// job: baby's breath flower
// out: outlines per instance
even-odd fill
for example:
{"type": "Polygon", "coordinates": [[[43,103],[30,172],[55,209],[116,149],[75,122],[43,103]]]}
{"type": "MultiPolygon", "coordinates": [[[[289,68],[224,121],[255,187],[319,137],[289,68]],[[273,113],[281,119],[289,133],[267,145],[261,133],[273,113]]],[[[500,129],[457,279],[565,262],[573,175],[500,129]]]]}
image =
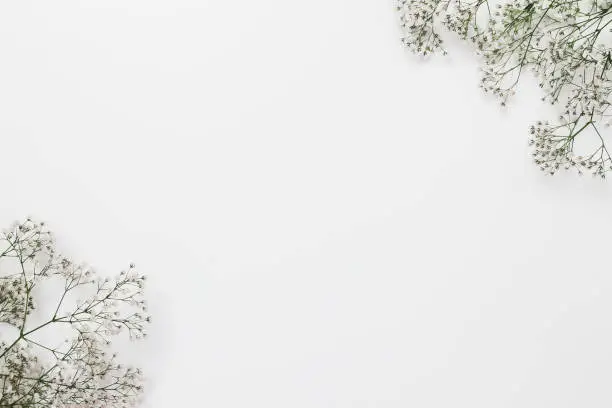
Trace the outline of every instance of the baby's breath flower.
{"type": "Polygon", "coordinates": [[[540,125],[530,130],[534,159],[537,165],[548,174],[553,174],[560,168],[567,169],[576,168],[581,175],[586,170],[603,178],[611,168],[611,159],[605,144],[605,134],[601,131],[611,123],[610,100],[612,92],[612,49],[609,45],[612,19],[612,0],[561,1],[555,0],[399,0],[397,7],[399,12],[403,43],[414,52],[425,55],[438,51],[446,53],[438,31],[443,27],[473,44],[482,60],[480,87],[486,92],[496,96],[502,105],[506,105],[515,93],[516,86],[525,72],[534,73],[544,94],[542,100],[558,107],[563,112],[557,125],[540,125]],[[577,139],[589,134],[599,141],[598,147],[577,161],[574,153],[577,139]]]}
{"type": "Polygon", "coordinates": [[[139,369],[124,366],[117,362],[115,353],[108,352],[112,337],[126,331],[132,340],[146,337],[145,329],[151,318],[140,305],[144,304],[143,291],[144,276],[136,272],[134,264],[130,264],[129,273],[122,273],[114,281],[98,277],[96,272],[85,264],[76,263],[55,251],[55,242],[43,223],[36,223],[29,218],[24,222],[15,224],[0,234],[0,259],[15,260],[17,268],[0,275],[0,322],[16,327],[14,339],[0,339],[0,407],[14,408],[85,407],[93,408],[104,407],[124,408],[136,406],[142,392],[143,377],[139,369]],[[34,289],[52,278],[64,280],[64,289],[50,315],[49,320],[43,323],[30,324],[29,316],[36,306],[34,289]],[[43,344],[35,337],[39,330],[60,327],[71,327],[72,333],[59,346],[43,344]],[[73,294],[88,289],[93,293],[80,299],[70,308],[66,299],[73,294]],[[136,305],[138,311],[129,310],[136,305]]]}

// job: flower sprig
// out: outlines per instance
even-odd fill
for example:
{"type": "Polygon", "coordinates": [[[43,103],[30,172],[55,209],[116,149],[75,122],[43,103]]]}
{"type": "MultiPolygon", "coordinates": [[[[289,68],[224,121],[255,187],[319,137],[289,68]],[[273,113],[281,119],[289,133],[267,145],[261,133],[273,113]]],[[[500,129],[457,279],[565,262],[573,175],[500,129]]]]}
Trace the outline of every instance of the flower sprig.
{"type": "Polygon", "coordinates": [[[27,219],[0,233],[0,408],[113,407],[120,408],[136,406],[142,393],[143,376],[140,369],[122,364],[117,360],[117,354],[110,352],[111,338],[125,332],[134,340],[146,337],[146,328],[151,320],[143,294],[146,277],[136,272],[135,265],[131,264],[128,269],[111,279],[98,276],[93,269],[84,264],[78,264],[56,251],[54,238],[44,224],[27,219]],[[61,282],[62,288],[53,307],[48,310],[38,310],[37,293],[53,280],[61,282]],[[61,332],[66,338],[59,345],[44,339],[48,331],[61,332]],[[71,297],[89,293],[83,300],[70,301],[71,297]],[[34,314],[44,316],[43,320],[32,323],[34,314]]]}
{"type": "Polygon", "coordinates": [[[612,159],[606,146],[606,128],[612,124],[610,111],[612,88],[612,49],[609,44],[612,27],[612,0],[514,0],[510,1],[478,0],[399,0],[397,8],[403,33],[402,42],[413,51],[424,56],[436,52],[448,53],[438,32],[441,26],[474,45],[476,51],[482,58],[482,77],[479,86],[486,92],[495,95],[502,105],[506,105],[515,93],[517,85],[526,71],[535,74],[543,93],[542,100],[558,107],[560,112],[556,120],[542,121],[530,128],[530,142],[535,162],[546,173],[553,174],[559,169],[577,169],[580,174],[587,172],[603,178],[612,168],[612,159]],[[577,154],[578,147],[593,144],[576,142],[595,141],[594,147],[587,153],[577,154]]]}

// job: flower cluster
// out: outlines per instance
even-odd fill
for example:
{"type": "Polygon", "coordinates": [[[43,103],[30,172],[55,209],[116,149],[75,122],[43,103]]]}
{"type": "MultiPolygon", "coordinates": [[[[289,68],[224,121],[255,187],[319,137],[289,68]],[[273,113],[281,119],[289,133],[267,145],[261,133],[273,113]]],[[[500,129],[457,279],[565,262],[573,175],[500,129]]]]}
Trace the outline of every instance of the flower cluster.
{"type": "Polygon", "coordinates": [[[610,99],[612,92],[612,49],[609,45],[612,28],[612,0],[513,0],[509,1],[477,0],[399,0],[398,7],[403,34],[402,40],[411,50],[424,55],[438,51],[446,52],[437,31],[439,27],[444,27],[475,46],[476,52],[483,58],[481,89],[499,98],[501,104],[506,105],[514,93],[521,76],[527,71],[535,74],[544,93],[542,100],[558,107],[561,114],[554,125],[541,123],[532,127],[530,143],[534,148],[535,163],[551,175],[559,168],[576,168],[581,174],[586,170],[597,176],[605,177],[606,172],[612,170],[610,157],[605,144],[604,129],[610,125],[610,99]],[[576,145],[590,145],[590,143],[575,144],[578,136],[582,139],[596,140],[596,146],[587,154],[578,155],[575,151],[576,145]]]}
{"type": "Polygon", "coordinates": [[[145,276],[137,273],[133,264],[113,279],[99,277],[92,269],[83,264],[77,264],[56,251],[53,237],[43,224],[28,220],[22,223],[17,223],[0,234],[0,408],[66,408],[75,406],[93,408],[112,407],[116,408],[133,407],[139,402],[143,379],[140,369],[121,364],[110,348],[112,337],[125,332],[133,339],[144,338],[150,318],[143,294],[145,276]],[[60,282],[62,288],[57,295],[57,300],[50,310],[37,309],[36,294],[50,281],[60,282]],[[43,339],[49,338],[49,331],[66,335],[60,345],[43,339]],[[44,316],[42,320],[31,323],[34,315],[44,316]],[[83,299],[70,299],[85,294],[83,299]]]}

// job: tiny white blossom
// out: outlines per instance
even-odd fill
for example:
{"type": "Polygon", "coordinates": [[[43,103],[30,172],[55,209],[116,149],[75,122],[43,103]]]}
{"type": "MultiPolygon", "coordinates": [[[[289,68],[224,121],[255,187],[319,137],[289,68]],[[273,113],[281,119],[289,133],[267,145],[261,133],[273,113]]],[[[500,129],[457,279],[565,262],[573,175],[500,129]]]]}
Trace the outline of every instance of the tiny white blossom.
{"type": "Polygon", "coordinates": [[[140,401],[143,379],[141,370],[117,363],[117,354],[108,352],[112,338],[126,330],[132,340],[146,337],[145,329],[151,319],[148,314],[129,310],[143,303],[143,276],[137,273],[131,263],[129,275],[121,274],[112,281],[98,277],[96,271],[85,264],[77,264],[57,252],[52,236],[41,223],[35,223],[29,217],[24,223],[17,223],[0,234],[0,257],[18,259],[20,272],[0,275],[0,322],[17,327],[15,338],[0,340],[0,407],[23,408],[58,408],[65,407],[98,408],[107,407],[122,408],[133,407],[140,401]],[[64,279],[64,294],[60,297],[47,323],[30,326],[28,316],[37,307],[33,289],[52,277],[64,279]],[[51,328],[59,325],[72,328],[72,334],[59,345],[45,345],[32,338],[42,327],[51,328]],[[88,287],[94,294],[78,300],[72,309],[66,305],[66,294],[88,287]]]}
{"type": "Polygon", "coordinates": [[[535,74],[543,94],[542,100],[558,107],[562,114],[557,125],[541,124],[531,130],[534,161],[546,174],[554,174],[559,168],[568,169],[575,168],[580,175],[587,171],[603,178],[611,170],[612,160],[606,146],[606,135],[603,131],[611,123],[610,100],[612,93],[612,49],[609,45],[612,19],[612,0],[561,1],[555,0],[399,0],[397,4],[402,32],[402,42],[410,49],[418,54],[426,55],[438,51],[446,53],[439,30],[445,28],[473,44],[482,60],[480,87],[486,92],[495,95],[502,105],[506,105],[515,93],[515,88],[526,71],[535,74]],[[581,160],[575,159],[576,140],[590,134],[601,143],[581,160]]]}

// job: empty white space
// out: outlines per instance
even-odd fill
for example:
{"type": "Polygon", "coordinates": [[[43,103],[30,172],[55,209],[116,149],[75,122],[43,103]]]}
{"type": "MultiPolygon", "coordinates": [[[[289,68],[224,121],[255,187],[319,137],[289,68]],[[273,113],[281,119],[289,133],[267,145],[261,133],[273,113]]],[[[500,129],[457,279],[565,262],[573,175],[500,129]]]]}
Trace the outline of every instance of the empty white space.
{"type": "Polygon", "coordinates": [[[612,273],[609,253],[612,221],[612,186],[597,180],[561,174],[552,178],[543,176],[528,158],[527,127],[550,112],[540,106],[538,88],[526,81],[507,111],[497,106],[478,90],[477,59],[457,41],[449,57],[423,62],[402,50],[391,0],[248,0],[141,0],[24,1],[0,2],[0,221],[4,226],[30,215],[47,222],[58,238],[60,249],[110,275],[133,262],[150,277],[149,296],[154,320],[149,341],[122,351],[142,364],[148,376],[146,407],[275,408],[540,408],[609,407],[612,402],[612,273]]]}

